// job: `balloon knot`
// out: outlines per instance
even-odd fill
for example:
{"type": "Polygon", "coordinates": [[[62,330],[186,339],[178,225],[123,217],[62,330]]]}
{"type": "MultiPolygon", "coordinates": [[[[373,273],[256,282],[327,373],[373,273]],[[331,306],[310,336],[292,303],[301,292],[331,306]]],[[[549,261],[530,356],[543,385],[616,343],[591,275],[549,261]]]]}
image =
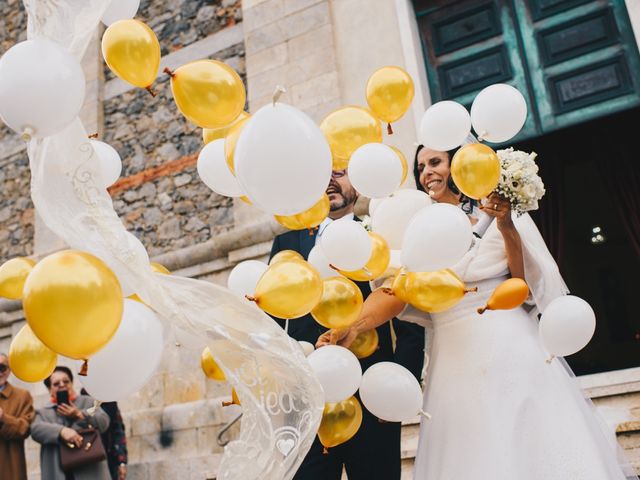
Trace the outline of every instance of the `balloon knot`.
{"type": "Polygon", "coordinates": [[[323,455],[328,455],[329,453],[329,451],[327,447],[323,447],[323,455]]]}
{"type": "Polygon", "coordinates": [[[487,132],[483,130],[478,136],[477,138],[478,142],[482,142],[486,139],[484,138],[487,134],[487,132]]]}
{"type": "Polygon", "coordinates": [[[88,361],[89,360],[85,359],[80,369],[79,374],[81,376],[87,376],[88,374],[88,361]]]}
{"type": "MultiPolygon", "coordinates": [[[[145,86],[145,90],[147,90],[151,95],[151,96],[155,98],[157,94],[151,87],[151,85],[146,87],[145,86]]],[[[171,75],[173,79],[173,72],[171,75]]]]}
{"type": "Polygon", "coordinates": [[[253,302],[257,303],[257,298],[253,296],[247,295],[245,295],[245,298],[250,301],[253,302]]]}
{"type": "Polygon", "coordinates": [[[483,314],[488,308],[486,305],[485,307],[481,307],[477,309],[477,313],[479,314],[483,314]]]}
{"type": "Polygon", "coordinates": [[[222,401],[222,407],[227,407],[234,404],[234,402],[232,401],[222,401]]]}
{"type": "Polygon", "coordinates": [[[329,267],[334,270],[338,272],[341,270],[332,264],[329,264],[329,267]]]}
{"type": "Polygon", "coordinates": [[[286,89],[285,87],[281,85],[277,85],[274,92],[272,98],[274,108],[276,106],[275,105],[279,100],[282,94],[286,93],[286,89]]]}
{"type": "Polygon", "coordinates": [[[32,138],[32,136],[34,132],[33,128],[29,127],[25,127],[21,136],[22,140],[26,142],[29,142],[32,138]]]}
{"type": "Polygon", "coordinates": [[[556,358],[555,355],[551,355],[550,357],[546,359],[546,363],[548,364],[552,364],[550,363],[556,358]]]}
{"type": "Polygon", "coordinates": [[[88,136],[89,139],[97,139],[99,135],[98,132],[94,132],[96,133],[93,133],[89,135],[88,136]]]}
{"type": "Polygon", "coordinates": [[[421,409],[420,411],[420,415],[421,415],[428,420],[429,420],[433,417],[429,413],[421,409]]]}
{"type": "Polygon", "coordinates": [[[387,126],[387,131],[388,135],[392,135],[394,133],[392,127],[390,123],[388,123],[387,126]]]}
{"type": "Polygon", "coordinates": [[[167,74],[173,79],[175,77],[175,73],[168,67],[165,67],[163,70],[163,72],[167,74]]]}
{"type": "Polygon", "coordinates": [[[467,289],[466,288],[464,292],[465,294],[467,293],[476,292],[478,291],[478,287],[477,286],[472,288],[467,289]]]}

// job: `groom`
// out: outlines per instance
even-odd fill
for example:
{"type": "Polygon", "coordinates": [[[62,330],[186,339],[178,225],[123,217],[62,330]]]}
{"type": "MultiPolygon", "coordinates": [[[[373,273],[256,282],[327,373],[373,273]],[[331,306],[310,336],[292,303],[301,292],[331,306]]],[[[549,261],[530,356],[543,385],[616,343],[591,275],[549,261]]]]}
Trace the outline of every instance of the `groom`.
{"type": "MultiPolygon", "coordinates": [[[[400,423],[382,423],[363,407],[363,422],[358,432],[351,440],[330,449],[328,454],[323,454],[323,448],[317,437],[293,480],[340,480],[343,466],[346,470],[349,480],[368,480],[375,479],[400,480],[400,423]]],[[[319,241],[325,229],[332,221],[342,218],[354,219],[354,207],[358,195],[349,180],[346,170],[334,171],[326,192],[330,201],[330,216],[311,234],[306,230],[290,231],[275,237],[270,257],[283,250],[295,250],[307,259],[310,251],[319,241]]],[[[423,327],[393,319],[393,328],[397,339],[395,353],[392,344],[390,322],[378,327],[379,348],[373,355],[360,361],[363,372],[372,364],[383,361],[396,361],[408,369],[419,379],[423,365],[425,333],[423,327]]],[[[299,341],[305,341],[315,344],[319,336],[327,330],[316,322],[310,314],[289,322],[289,335],[299,341]]],[[[366,298],[371,292],[368,282],[356,282],[366,298]]],[[[284,328],[284,320],[275,319],[284,328]]]]}

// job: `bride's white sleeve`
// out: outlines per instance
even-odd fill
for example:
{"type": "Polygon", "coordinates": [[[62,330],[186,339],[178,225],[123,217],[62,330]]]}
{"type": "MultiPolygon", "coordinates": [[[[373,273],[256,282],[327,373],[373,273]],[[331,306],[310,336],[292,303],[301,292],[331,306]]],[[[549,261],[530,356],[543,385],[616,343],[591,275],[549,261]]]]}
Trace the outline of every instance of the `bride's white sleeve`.
{"type": "Polygon", "coordinates": [[[548,249],[544,240],[532,219],[527,213],[519,217],[514,217],[514,223],[520,235],[522,247],[525,273],[525,279],[529,287],[532,298],[537,309],[537,313],[542,312],[551,301],[558,297],[568,293],[568,289],[559,271],[557,264],[548,249]]]}

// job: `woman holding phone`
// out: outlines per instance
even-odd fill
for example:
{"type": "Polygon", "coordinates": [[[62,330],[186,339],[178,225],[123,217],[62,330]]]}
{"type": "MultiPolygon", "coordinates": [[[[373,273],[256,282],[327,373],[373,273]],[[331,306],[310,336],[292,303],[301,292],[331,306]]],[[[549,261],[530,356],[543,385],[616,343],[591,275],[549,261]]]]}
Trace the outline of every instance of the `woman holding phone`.
{"type": "Polygon", "coordinates": [[[32,439],[41,444],[40,463],[42,480],[64,480],[70,477],[76,480],[94,479],[103,480],[110,480],[111,478],[106,460],[81,466],[65,473],[61,468],[60,457],[60,449],[63,444],[74,445],[76,449],[83,447],[83,438],[78,432],[83,429],[93,428],[102,433],[109,427],[109,417],[100,407],[94,408],[94,401],[91,397],[84,395],[77,395],[73,386],[73,374],[69,368],[62,366],[57,366],[49,378],[45,379],[44,383],[51,395],[50,404],[36,411],[36,417],[31,428],[32,439]]]}

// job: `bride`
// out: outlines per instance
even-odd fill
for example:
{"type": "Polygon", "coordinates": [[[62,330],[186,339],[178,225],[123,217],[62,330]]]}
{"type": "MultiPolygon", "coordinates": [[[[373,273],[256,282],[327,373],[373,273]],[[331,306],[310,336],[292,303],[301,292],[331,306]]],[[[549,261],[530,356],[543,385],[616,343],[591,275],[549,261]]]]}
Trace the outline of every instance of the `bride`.
{"type": "Polygon", "coordinates": [[[630,468],[625,472],[617,457],[619,450],[604,432],[589,401],[585,399],[566,363],[558,359],[549,364],[539,341],[536,314],[556,297],[568,293],[555,263],[530,217],[512,215],[509,202],[494,193],[480,206],[462,196],[450,178],[450,153],[418,147],[414,171],[419,188],[426,190],[434,201],[460,205],[471,219],[476,239],[469,251],[452,269],[470,286],[478,286],[478,294],[468,294],[450,310],[435,315],[421,312],[379,289],[368,297],[359,321],[347,330],[326,332],[318,341],[318,346],[333,343],[348,346],[359,333],[374,328],[396,316],[428,327],[430,361],[427,370],[424,409],[432,415],[432,419],[422,421],[415,466],[415,480],[457,480],[465,478],[488,480],[599,480],[637,478],[630,468]],[[524,278],[530,287],[531,295],[527,305],[514,310],[476,313],[477,308],[484,305],[495,287],[509,277],[524,278]]]}

